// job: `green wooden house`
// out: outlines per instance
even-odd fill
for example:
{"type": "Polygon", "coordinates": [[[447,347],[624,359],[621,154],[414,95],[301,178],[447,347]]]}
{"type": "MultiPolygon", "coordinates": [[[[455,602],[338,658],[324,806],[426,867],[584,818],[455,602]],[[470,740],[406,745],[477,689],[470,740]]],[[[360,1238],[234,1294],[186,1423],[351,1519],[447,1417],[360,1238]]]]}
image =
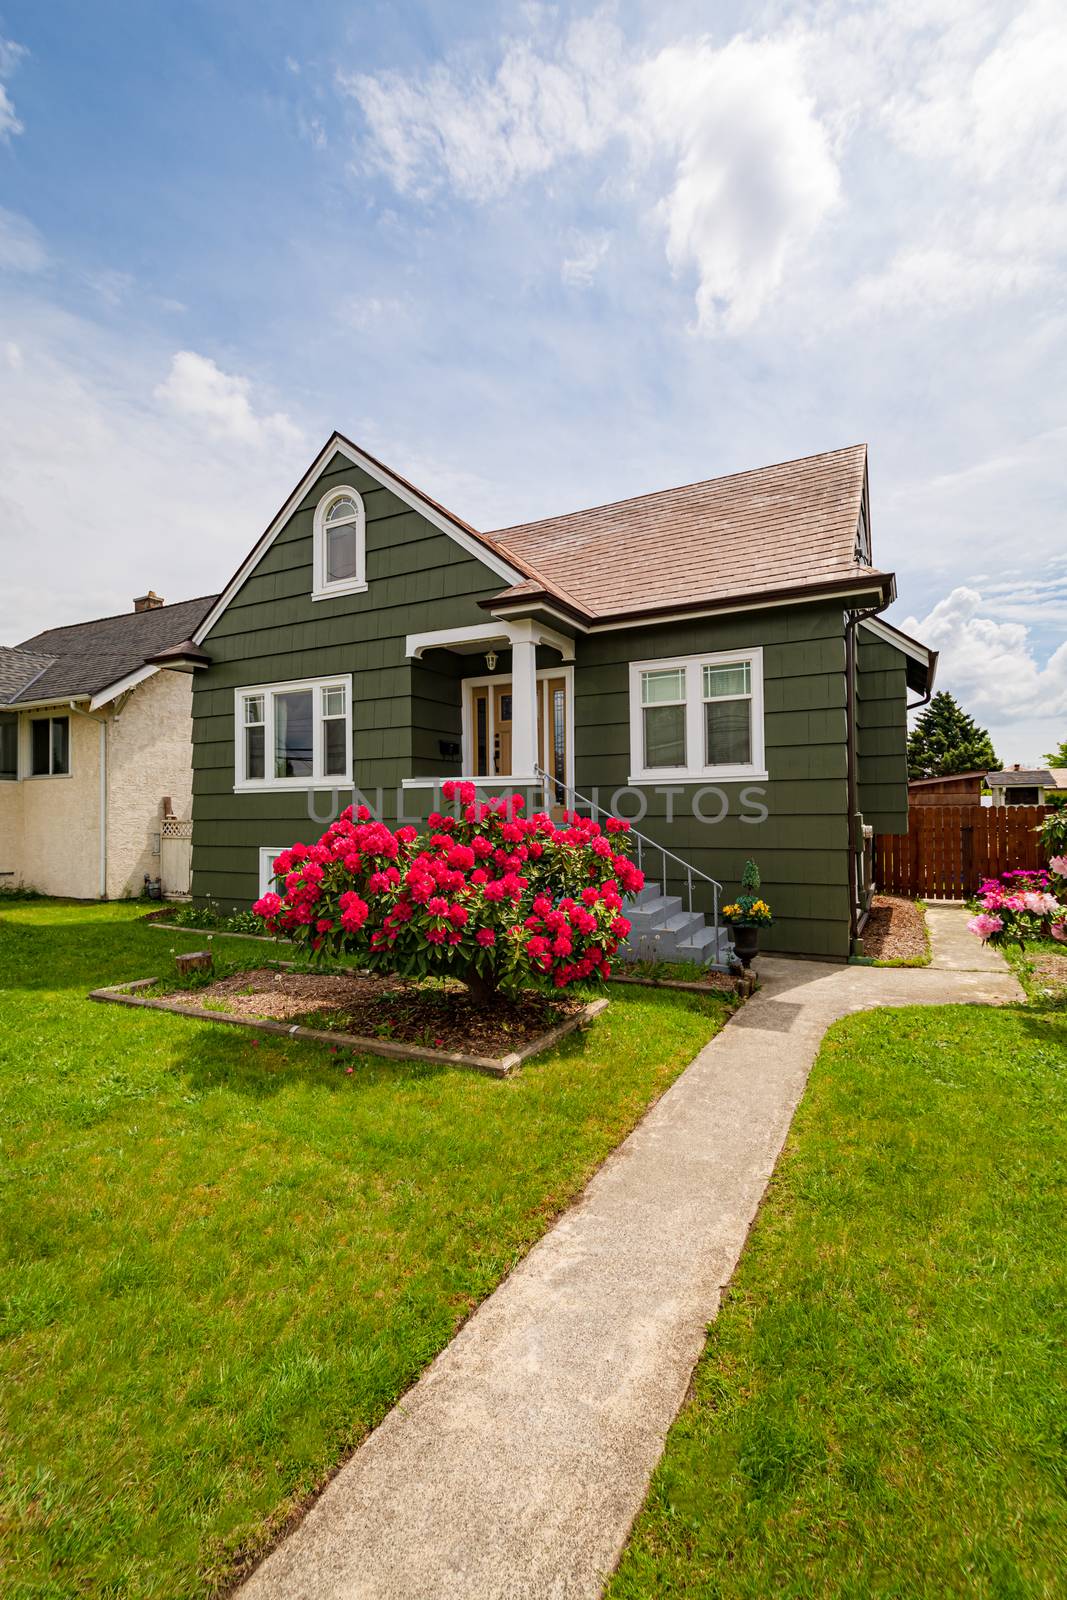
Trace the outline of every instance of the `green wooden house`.
{"type": "Polygon", "coordinates": [[[340,435],[333,435],[195,633],[193,895],[246,906],[268,885],[272,856],[296,839],[310,840],[357,791],[386,821],[426,818],[446,777],[469,776],[487,792],[522,789],[531,805],[598,807],[633,819],[650,883],[635,914],[634,951],[715,961],[725,956],[717,909],[737,888],[746,858],[756,858],[777,920],[762,939],[766,948],[843,959],[856,947],[871,886],[865,833],[907,831],[906,700],[931,692],[936,656],[877,616],[895,599],[895,577],[872,564],[866,447],[853,447],[493,532],[478,531],[340,435]]]}

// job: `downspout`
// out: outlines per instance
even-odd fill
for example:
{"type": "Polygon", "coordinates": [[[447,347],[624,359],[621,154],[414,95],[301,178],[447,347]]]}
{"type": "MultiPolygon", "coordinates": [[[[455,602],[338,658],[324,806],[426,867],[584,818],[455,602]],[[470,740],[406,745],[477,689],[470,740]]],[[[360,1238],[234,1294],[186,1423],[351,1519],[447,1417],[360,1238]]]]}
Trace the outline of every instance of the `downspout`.
{"type": "Polygon", "coordinates": [[[891,597],[877,606],[859,612],[849,611],[845,631],[846,661],[846,752],[848,831],[848,865],[850,916],[849,955],[853,954],[859,934],[859,880],[857,866],[856,820],[858,816],[858,784],[856,750],[855,630],[860,623],[876,616],[886,609],[891,602],[891,597]]]}
{"type": "Polygon", "coordinates": [[[72,701],[68,703],[71,711],[98,725],[99,735],[99,899],[107,900],[108,837],[107,818],[108,745],[107,740],[107,718],[95,716],[83,710],[72,701]]]}

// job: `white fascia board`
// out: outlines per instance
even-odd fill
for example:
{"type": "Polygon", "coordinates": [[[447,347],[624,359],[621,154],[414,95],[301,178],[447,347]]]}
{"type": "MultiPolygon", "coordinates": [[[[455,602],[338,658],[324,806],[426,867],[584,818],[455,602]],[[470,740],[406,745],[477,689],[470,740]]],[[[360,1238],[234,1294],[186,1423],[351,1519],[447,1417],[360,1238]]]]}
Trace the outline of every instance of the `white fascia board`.
{"type": "Polygon", "coordinates": [[[501,619],[534,616],[535,613],[541,613],[554,617],[565,626],[586,634],[595,628],[595,621],[585,622],[540,600],[528,601],[515,600],[513,601],[503,600],[490,608],[490,614],[501,619]]]}
{"type": "Polygon", "coordinates": [[[405,656],[419,658],[426,650],[438,648],[446,649],[463,644],[488,644],[501,642],[510,647],[514,637],[514,628],[507,623],[488,620],[482,623],[428,631],[405,636],[405,656]]]}
{"type": "Polygon", "coordinates": [[[157,666],[147,664],[95,693],[90,700],[89,711],[94,711],[116,699],[121,695],[136,687],[161,669],[157,666]]]}
{"type": "Polygon", "coordinates": [[[917,641],[913,641],[900,633],[891,625],[878,618],[868,618],[861,621],[861,626],[884,642],[923,665],[929,667],[933,652],[917,641]]]}
{"type": "Polygon", "coordinates": [[[338,434],[334,434],[316,458],[244,563],[193,635],[193,643],[202,643],[306,495],[322,475],[335,455],[340,454],[394,494],[506,582],[512,584],[523,580],[526,576],[494,551],[444,516],[441,512],[338,434]]]}

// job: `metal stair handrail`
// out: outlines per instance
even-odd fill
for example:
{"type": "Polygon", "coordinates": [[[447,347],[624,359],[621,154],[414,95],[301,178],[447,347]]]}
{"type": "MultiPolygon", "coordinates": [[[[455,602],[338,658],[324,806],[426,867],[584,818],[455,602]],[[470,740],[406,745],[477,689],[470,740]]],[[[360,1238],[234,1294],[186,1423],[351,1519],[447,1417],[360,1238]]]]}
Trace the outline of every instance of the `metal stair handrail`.
{"type": "MultiPolygon", "coordinates": [[[[643,871],[643,852],[646,848],[659,854],[662,862],[662,882],[665,893],[668,886],[667,861],[671,860],[684,870],[687,887],[687,910],[693,915],[693,877],[712,885],[713,916],[716,950],[719,944],[719,897],[723,887],[720,882],[635,828],[630,823],[628,831],[637,843],[637,866],[643,871]]],[[[562,791],[567,798],[567,809],[577,811],[577,803],[589,808],[594,821],[601,817],[614,817],[614,814],[568,784],[535,765],[534,773],[545,785],[548,791],[562,791]]],[[[629,821],[623,817],[614,820],[629,821]]]]}

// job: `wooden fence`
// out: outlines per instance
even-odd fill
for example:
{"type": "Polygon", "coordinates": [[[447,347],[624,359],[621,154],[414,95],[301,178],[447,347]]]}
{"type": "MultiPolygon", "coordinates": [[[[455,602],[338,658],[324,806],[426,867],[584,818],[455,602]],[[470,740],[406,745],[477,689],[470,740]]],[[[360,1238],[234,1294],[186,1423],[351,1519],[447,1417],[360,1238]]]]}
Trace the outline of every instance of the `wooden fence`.
{"type": "Polygon", "coordinates": [[[959,899],[972,895],[982,880],[1014,868],[1036,868],[1044,865],[1037,829],[1047,812],[1044,806],[984,807],[980,805],[945,806],[912,806],[907,835],[878,835],[875,840],[874,863],[875,886],[881,892],[939,899],[959,899]]]}

